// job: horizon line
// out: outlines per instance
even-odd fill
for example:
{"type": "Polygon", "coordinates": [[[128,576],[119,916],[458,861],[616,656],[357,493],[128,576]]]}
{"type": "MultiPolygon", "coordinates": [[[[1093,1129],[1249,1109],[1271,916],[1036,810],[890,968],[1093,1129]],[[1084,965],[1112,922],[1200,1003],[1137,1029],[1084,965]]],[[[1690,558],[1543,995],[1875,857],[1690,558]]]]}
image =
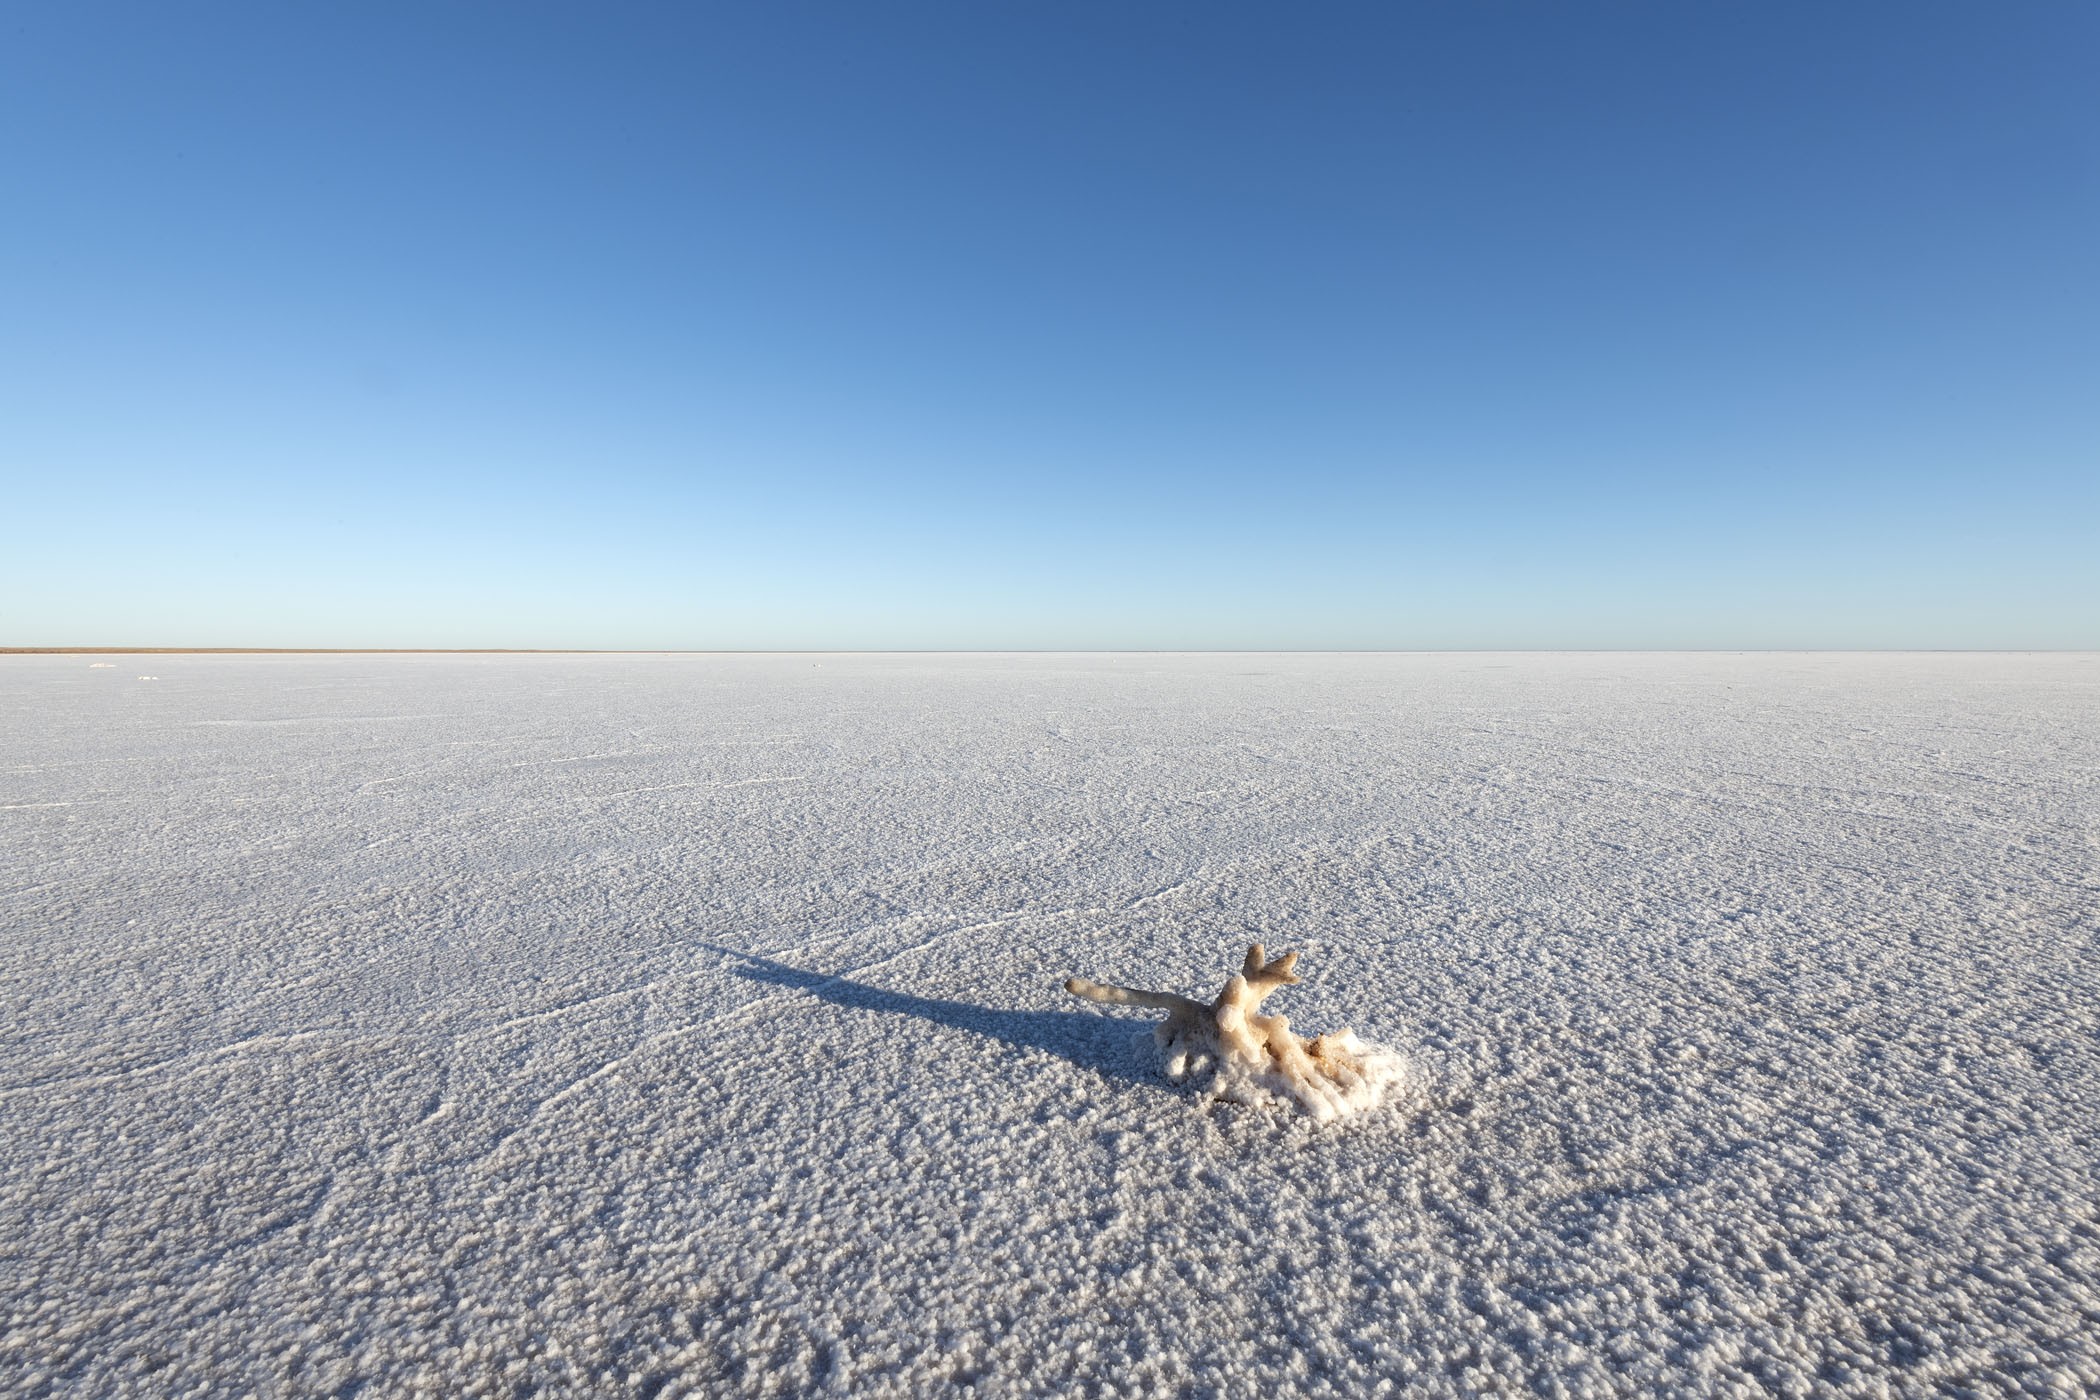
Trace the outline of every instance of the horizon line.
{"type": "Polygon", "coordinates": [[[771,648],[530,648],[462,647],[0,646],[0,656],[119,655],[515,655],[668,656],[929,655],[1072,655],[1095,654],[1142,655],[1526,654],[1697,653],[1772,654],[1806,653],[1945,654],[2019,655],[2097,653],[2100,647],[1822,646],[1590,646],[1296,647],[1003,647],[771,648]]]}

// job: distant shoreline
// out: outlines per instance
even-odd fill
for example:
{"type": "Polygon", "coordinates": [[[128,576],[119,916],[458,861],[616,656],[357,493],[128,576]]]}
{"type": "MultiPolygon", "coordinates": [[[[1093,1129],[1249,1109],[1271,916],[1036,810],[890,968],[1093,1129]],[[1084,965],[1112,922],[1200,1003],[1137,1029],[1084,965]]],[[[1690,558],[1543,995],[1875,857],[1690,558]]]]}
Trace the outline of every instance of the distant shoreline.
{"type": "Polygon", "coordinates": [[[564,655],[610,656],[981,655],[1752,655],[2100,655],[2095,647],[1672,647],[1654,648],[1616,647],[1260,648],[719,648],[572,648],[272,647],[0,646],[0,656],[138,655],[564,655]]]}
{"type": "Polygon", "coordinates": [[[490,654],[513,655],[579,654],[629,655],[638,654],[682,654],[665,652],[587,649],[461,648],[374,647],[368,648],[285,647],[0,647],[0,655],[141,655],[186,654],[287,655],[316,654],[490,654]]]}

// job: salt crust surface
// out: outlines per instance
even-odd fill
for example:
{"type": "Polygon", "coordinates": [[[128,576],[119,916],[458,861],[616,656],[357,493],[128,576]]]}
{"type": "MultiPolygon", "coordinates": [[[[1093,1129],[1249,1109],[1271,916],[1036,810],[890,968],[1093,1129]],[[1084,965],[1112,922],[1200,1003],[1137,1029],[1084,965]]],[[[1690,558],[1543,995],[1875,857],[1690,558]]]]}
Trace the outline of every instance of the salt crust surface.
{"type": "Polygon", "coordinates": [[[2078,1393],[2100,1387],[2100,820],[2100,661],[2091,656],[1259,656],[154,658],[156,685],[73,658],[0,658],[0,1389],[11,1394],[929,1394],[953,1384],[984,1394],[2078,1393]],[[1330,1126],[1176,1089],[1134,1043],[1143,1020],[1072,1005],[1059,983],[1075,971],[1193,992],[1252,940],[1303,950],[1310,977],[1274,1007],[1405,1051],[1416,1077],[1379,1109],[1330,1126]]]}

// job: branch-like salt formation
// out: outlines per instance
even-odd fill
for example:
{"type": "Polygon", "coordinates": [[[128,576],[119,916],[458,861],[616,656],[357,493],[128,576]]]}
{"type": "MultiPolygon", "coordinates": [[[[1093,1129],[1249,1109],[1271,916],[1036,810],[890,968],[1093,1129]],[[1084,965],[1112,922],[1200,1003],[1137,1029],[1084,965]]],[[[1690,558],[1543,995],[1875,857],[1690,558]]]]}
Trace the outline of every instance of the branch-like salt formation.
{"type": "Polygon", "coordinates": [[[1385,1088],[1405,1075],[1406,1064],[1398,1055],[1362,1043],[1347,1029],[1305,1040],[1290,1032],[1287,1017],[1259,1015],[1259,1004],[1274,991],[1297,982],[1295,951],[1267,961],[1262,944],[1250,946],[1241,972],[1232,976],[1214,1002],[1205,1004],[1171,993],[1144,991],[1073,978],[1064,983],[1067,992],[1098,1003],[1167,1010],[1168,1016],[1153,1032],[1172,1080],[1209,1072],[1213,1095],[1248,1104],[1283,1097],[1324,1122],[1372,1107],[1381,1101],[1385,1088]]]}

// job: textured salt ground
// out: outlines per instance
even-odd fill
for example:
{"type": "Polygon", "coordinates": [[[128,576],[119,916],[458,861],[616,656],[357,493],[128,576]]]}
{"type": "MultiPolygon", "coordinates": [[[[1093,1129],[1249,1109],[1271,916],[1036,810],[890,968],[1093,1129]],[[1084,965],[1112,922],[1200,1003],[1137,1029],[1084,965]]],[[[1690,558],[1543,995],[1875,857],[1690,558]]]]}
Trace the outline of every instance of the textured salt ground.
{"type": "Polygon", "coordinates": [[[961,1384],[983,1394],[2080,1393],[2100,1386],[2100,813],[2100,660],[2090,656],[1443,656],[154,658],[155,683],[75,657],[0,659],[0,1389],[13,1394],[922,1394],[961,1384]],[[1305,981],[1272,1003],[1308,1031],[1344,1024],[1413,1056],[1420,1089],[1338,1126],[1205,1102],[1158,1079],[1131,1044],[1144,1023],[1073,1002],[1058,986],[1072,972],[1203,995],[1254,939],[1302,950],[1305,981]]]}

